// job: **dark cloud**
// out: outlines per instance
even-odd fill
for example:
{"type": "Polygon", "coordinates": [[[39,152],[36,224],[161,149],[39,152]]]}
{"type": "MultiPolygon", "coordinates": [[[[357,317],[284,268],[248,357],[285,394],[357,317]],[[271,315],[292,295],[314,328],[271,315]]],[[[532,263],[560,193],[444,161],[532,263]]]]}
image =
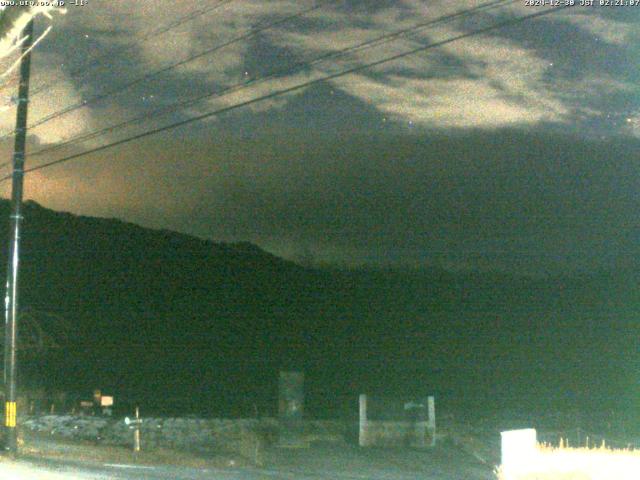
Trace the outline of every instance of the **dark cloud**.
{"type": "MultiPolygon", "coordinates": [[[[324,261],[414,264],[435,263],[458,268],[488,268],[535,272],[589,269],[636,263],[638,173],[635,166],[640,135],[637,54],[631,41],[638,18],[604,9],[575,9],[451,44],[253,106],[31,175],[27,195],[46,205],[79,213],[117,217],[155,227],[171,228],[217,240],[250,240],[289,258],[308,251],[324,261]]],[[[34,131],[32,147],[123,121],[172,103],[198,97],[254,75],[260,76],[475,4],[429,3],[407,1],[346,2],[324,8],[142,84],[34,131]]],[[[251,28],[309,7],[290,1],[233,3],[113,58],[84,77],[68,74],[92,52],[99,53],[130,43],[135,35],[176,19],[177,11],[154,9],[155,0],[120,3],[70,13],[37,53],[42,56],[34,77],[37,85],[54,74],[61,76],[56,89],[33,103],[33,118],[40,118],[66,103],[96,95],[239,35],[251,28]]],[[[295,72],[292,78],[278,78],[262,86],[264,93],[468,31],[531,10],[515,7],[441,25],[385,46],[295,72]]],[[[249,89],[237,97],[206,101],[166,116],[132,124],[127,129],[29,161],[43,162],[259,95],[249,89]]],[[[196,5],[177,1],[181,16],[196,5]]]]}

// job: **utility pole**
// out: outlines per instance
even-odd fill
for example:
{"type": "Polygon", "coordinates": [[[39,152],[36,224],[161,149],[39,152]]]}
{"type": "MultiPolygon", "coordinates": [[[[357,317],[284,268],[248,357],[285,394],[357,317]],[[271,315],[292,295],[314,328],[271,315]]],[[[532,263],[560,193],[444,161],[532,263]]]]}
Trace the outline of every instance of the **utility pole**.
{"type": "Polygon", "coordinates": [[[16,428],[17,406],[17,377],[18,289],[19,257],[20,230],[22,218],[22,209],[25,154],[31,54],[33,38],[34,23],[32,19],[25,28],[22,34],[22,38],[26,38],[22,46],[22,56],[20,68],[20,80],[17,104],[16,130],[13,159],[12,190],[10,225],[11,226],[5,303],[4,378],[5,394],[5,448],[12,454],[17,454],[17,433],[16,428]]]}

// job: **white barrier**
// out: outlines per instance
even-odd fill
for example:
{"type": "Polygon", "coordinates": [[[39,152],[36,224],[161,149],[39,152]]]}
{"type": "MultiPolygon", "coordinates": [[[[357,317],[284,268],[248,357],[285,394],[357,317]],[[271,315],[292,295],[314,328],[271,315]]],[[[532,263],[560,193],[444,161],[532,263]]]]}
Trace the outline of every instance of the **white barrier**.
{"type": "Polygon", "coordinates": [[[529,468],[536,460],[538,454],[536,429],[521,429],[501,432],[501,460],[503,472],[507,474],[529,468]]]}

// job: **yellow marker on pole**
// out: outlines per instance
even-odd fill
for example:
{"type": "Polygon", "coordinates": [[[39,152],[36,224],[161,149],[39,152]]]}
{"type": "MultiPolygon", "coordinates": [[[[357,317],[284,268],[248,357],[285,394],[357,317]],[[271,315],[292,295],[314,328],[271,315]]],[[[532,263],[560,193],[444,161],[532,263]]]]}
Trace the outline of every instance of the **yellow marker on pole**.
{"type": "Polygon", "coordinates": [[[11,428],[16,428],[16,413],[17,409],[16,402],[6,402],[5,407],[5,426],[11,428]]]}

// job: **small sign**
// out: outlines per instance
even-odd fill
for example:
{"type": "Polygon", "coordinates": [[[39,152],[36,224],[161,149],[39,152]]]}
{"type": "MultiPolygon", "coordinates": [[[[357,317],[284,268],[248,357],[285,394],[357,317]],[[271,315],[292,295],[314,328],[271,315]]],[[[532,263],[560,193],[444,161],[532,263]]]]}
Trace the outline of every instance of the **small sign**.
{"type": "Polygon", "coordinates": [[[113,396],[101,396],[100,401],[100,406],[103,407],[109,407],[113,406],[114,402],[113,396]]]}
{"type": "Polygon", "coordinates": [[[125,425],[132,427],[132,428],[138,425],[141,425],[142,423],[142,419],[140,419],[125,417],[124,421],[125,425]]]}
{"type": "Polygon", "coordinates": [[[91,401],[80,401],[80,407],[83,408],[89,408],[93,407],[94,403],[91,401]]]}

